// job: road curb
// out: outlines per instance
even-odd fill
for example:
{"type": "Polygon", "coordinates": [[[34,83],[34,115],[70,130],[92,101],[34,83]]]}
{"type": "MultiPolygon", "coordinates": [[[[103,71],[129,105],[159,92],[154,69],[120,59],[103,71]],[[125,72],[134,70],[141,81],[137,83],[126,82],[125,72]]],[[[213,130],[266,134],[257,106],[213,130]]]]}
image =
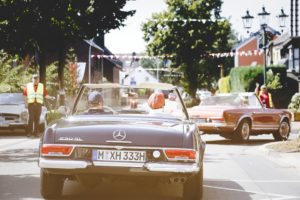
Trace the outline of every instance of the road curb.
{"type": "Polygon", "coordinates": [[[284,165],[286,167],[290,167],[300,169],[300,152],[286,153],[279,152],[275,150],[267,148],[268,144],[269,145],[280,143],[281,142],[271,142],[273,143],[268,143],[263,145],[259,147],[260,152],[262,152],[267,158],[280,165],[284,165]]]}

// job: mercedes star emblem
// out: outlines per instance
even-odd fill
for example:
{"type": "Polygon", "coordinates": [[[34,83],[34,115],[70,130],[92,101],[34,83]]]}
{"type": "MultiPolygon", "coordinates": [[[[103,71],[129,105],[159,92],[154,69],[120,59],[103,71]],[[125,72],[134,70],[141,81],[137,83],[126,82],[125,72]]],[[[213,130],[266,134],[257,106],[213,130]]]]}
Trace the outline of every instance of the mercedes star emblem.
{"type": "Polygon", "coordinates": [[[126,137],[126,132],[125,131],[117,130],[113,132],[113,138],[116,140],[121,141],[125,139],[126,137]]]}

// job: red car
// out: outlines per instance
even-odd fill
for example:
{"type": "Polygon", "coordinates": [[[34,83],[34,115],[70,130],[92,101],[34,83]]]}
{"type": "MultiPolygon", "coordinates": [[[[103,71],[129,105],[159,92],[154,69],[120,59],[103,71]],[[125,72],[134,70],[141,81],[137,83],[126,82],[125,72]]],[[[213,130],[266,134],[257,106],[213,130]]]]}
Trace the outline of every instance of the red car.
{"type": "Polygon", "coordinates": [[[189,116],[195,121],[202,132],[212,134],[218,134],[229,139],[236,139],[242,141],[248,141],[250,135],[267,134],[272,133],[275,140],[279,141],[288,139],[290,131],[290,124],[292,115],[289,111],[282,109],[270,109],[263,107],[255,93],[233,93],[229,94],[220,94],[203,99],[199,105],[188,109],[189,116]]]}

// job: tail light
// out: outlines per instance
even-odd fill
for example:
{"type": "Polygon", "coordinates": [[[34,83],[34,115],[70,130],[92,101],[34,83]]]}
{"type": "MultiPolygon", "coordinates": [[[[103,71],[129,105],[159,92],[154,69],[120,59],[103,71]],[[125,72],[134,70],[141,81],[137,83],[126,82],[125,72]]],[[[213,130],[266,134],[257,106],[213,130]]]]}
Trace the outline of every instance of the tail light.
{"type": "Polygon", "coordinates": [[[213,117],[215,118],[211,118],[211,122],[218,123],[223,123],[225,121],[223,117],[213,117]]]}
{"type": "Polygon", "coordinates": [[[181,160],[195,160],[196,158],[196,151],[194,150],[189,150],[173,149],[167,149],[166,148],[165,153],[168,158],[168,159],[181,160]]]}
{"type": "Polygon", "coordinates": [[[41,149],[41,152],[42,156],[69,156],[72,152],[74,148],[73,146],[56,145],[43,145],[41,149]]]}

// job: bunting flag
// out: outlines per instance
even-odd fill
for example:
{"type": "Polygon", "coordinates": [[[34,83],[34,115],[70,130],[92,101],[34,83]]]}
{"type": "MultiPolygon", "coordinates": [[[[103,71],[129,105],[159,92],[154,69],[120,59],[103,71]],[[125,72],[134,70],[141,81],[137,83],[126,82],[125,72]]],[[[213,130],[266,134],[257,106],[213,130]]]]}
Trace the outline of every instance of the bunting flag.
{"type": "Polygon", "coordinates": [[[164,18],[166,19],[153,19],[150,21],[161,22],[185,22],[183,23],[192,22],[199,22],[205,24],[207,22],[214,22],[223,21],[227,19],[202,19],[192,18],[186,19],[178,18],[168,19],[164,18]]]}
{"type": "MultiPolygon", "coordinates": [[[[154,56],[142,55],[135,55],[125,54],[105,55],[100,54],[94,55],[95,54],[91,55],[91,58],[95,58],[99,59],[103,58],[112,59],[125,59],[123,60],[130,59],[128,60],[137,59],[170,59],[176,56],[168,55],[169,54],[163,55],[154,56]]],[[[199,55],[200,58],[206,58],[210,57],[217,58],[223,58],[239,56],[249,56],[247,57],[254,56],[261,56],[264,52],[264,51],[260,49],[260,50],[239,51],[237,52],[227,52],[211,53],[199,55]]]]}

